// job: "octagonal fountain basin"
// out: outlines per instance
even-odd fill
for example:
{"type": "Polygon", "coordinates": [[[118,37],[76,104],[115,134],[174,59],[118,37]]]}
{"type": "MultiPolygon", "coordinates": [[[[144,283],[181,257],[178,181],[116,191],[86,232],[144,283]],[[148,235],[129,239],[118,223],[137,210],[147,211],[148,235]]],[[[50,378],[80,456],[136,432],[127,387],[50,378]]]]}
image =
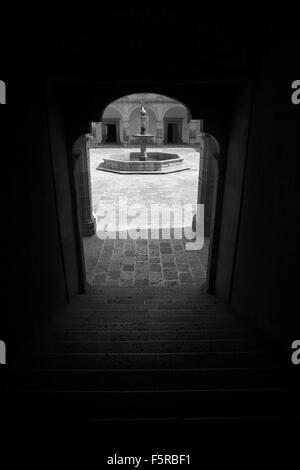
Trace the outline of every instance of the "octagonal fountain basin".
{"type": "Polygon", "coordinates": [[[187,170],[190,168],[183,164],[183,158],[176,154],[163,152],[147,152],[146,157],[142,157],[140,152],[130,152],[125,153],[111,155],[109,158],[104,158],[97,168],[99,170],[123,174],[165,174],[187,170]]]}

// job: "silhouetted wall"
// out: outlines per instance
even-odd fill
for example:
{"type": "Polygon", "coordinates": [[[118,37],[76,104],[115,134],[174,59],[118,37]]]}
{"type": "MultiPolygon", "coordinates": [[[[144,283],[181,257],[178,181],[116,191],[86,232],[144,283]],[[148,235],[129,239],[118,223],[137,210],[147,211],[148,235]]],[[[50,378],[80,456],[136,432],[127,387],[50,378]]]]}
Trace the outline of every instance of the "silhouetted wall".
{"type": "Polygon", "coordinates": [[[236,100],[236,108],[233,116],[226,160],[226,164],[222,213],[220,223],[220,241],[216,272],[216,294],[220,297],[228,301],[230,300],[232,276],[236,247],[236,242],[239,225],[241,201],[248,140],[249,125],[252,97],[252,85],[250,82],[241,87],[236,100]]]}
{"type": "Polygon", "coordinates": [[[80,264],[80,260],[77,255],[78,249],[81,243],[81,238],[79,233],[77,233],[78,211],[77,199],[71,186],[75,184],[74,177],[74,164],[72,152],[68,151],[67,143],[66,139],[63,113],[60,104],[56,101],[56,97],[48,87],[47,94],[47,106],[50,146],[51,148],[51,161],[53,169],[54,195],[57,208],[58,220],[58,228],[61,240],[61,251],[68,299],[70,299],[81,289],[80,273],[81,269],[80,264]]]}
{"type": "Polygon", "coordinates": [[[6,108],[7,133],[3,142],[2,179],[1,189],[3,202],[7,209],[3,215],[6,223],[5,229],[1,231],[2,245],[2,271],[5,276],[4,292],[6,297],[6,303],[2,302],[3,316],[7,318],[8,329],[6,333],[1,332],[8,345],[8,356],[17,353],[20,341],[34,328],[46,323],[68,300],[78,289],[78,278],[74,245],[74,230],[72,218],[72,208],[64,140],[62,137],[63,127],[58,113],[54,118],[49,129],[50,111],[46,109],[46,87],[39,70],[32,64],[27,63],[27,74],[20,83],[16,70],[12,69],[9,77],[10,107],[6,108]],[[18,133],[11,123],[18,122],[18,133]]]}
{"type": "Polygon", "coordinates": [[[299,204],[297,196],[297,186],[300,150],[299,130],[300,126],[300,107],[294,106],[291,101],[291,84],[299,75],[299,69],[296,59],[298,51],[295,29],[288,34],[276,36],[272,30],[268,32],[269,41],[262,52],[261,71],[255,86],[253,109],[251,121],[242,209],[232,290],[232,305],[241,314],[258,323],[262,328],[267,329],[277,337],[294,339],[299,337],[298,276],[297,256],[299,249],[299,237],[296,229],[299,212],[299,204]]]}

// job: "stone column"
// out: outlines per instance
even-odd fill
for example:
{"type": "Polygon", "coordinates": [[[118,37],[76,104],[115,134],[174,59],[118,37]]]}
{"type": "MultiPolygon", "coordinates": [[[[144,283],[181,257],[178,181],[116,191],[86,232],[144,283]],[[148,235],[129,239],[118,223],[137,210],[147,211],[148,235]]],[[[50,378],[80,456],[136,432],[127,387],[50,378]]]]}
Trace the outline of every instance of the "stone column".
{"type": "Polygon", "coordinates": [[[97,142],[96,126],[96,122],[91,122],[91,138],[89,144],[90,147],[91,145],[92,144],[96,144],[97,142]]]}
{"type": "Polygon", "coordinates": [[[96,125],[96,140],[97,144],[100,144],[102,141],[102,124],[101,122],[97,122],[96,125]]]}
{"type": "Polygon", "coordinates": [[[129,143],[129,139],[130,135],[129,132],[130,124],[128,119],[124,119],[123,122],[123,142],[124,144],[128,144],[129,143]]]}
{"type": "Polygon", "coordinates": [[[156,144],[161,145],[163,145],[164,137],[164,124],[163,119],[157,121],[156,136],[156,144]]]}
{"type": "Polygon", "coordinates": [[[0,104],[5,104],[6,102],[6,86],[4,81],[0,80],[0,104]]]}
{"type": "Polygon", "coordinates": [[[74,167],[77,190],[77,194],[80,220],[81,224],[82,236],[87,237],[94,235],[96,232],[96,221],[93,215],[92,210],[91,181],[90,168],[90,157],[88,145],[91,136],[87,134],[78,138],[75,142],[73,146],[74,167]]]}
{"type": "Polygon", "coordinates": [[[201,126],[201,120],[197,119],[191,119],[189,125],[189,142],[190,144],[194,144],[199,143],[201,126]]]}

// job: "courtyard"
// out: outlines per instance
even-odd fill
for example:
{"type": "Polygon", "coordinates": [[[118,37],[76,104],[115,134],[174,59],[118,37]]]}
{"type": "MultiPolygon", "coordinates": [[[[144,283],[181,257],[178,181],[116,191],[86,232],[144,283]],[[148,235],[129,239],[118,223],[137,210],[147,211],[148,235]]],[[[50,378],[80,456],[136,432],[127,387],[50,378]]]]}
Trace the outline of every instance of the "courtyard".
{"type": "Polygon", "coordinates": [[[95,236],[84,238],[84,246],[87,280],[93,288],[105,286],[157,286],[202,285],[206,277],[209,240],[205,240],[204,249],[197,251],[185,251],[185,243],[194,236],[191,228],[192,216],[196,209],[198,185],[199,163],[199,151],[192,147],[162,147],[161,151],[175,153],[184,158],[184,162],[190,169],[165,175],[123,175],[97,170],[97,166],[109,155],[126,151],[131,152],[132,148],[121,148],[117,147],[90,149],[90,163],[93,213],[97,222],[97,232],[95,236]],[[147,210],[132,218],[127,217],[119,223],[120,200],[130,208],[146,208],[147,210]],[[171,207],[183,208],[184,205],[192,208],[187,217],[169,217],[169,211],[171,207]],[[112,214],[117,214],[117,233],[112,237],[109,228],[104,227],[103,219],[113,221],[112,214]],[[152,204],[161,206],[163,215],[155,222],[149,215],[152,204]],[[141,230],[141,236],[133,240],[128,234],[129,229],[141,230]],[[182,236],[178,237],[180,227],[184,228],[182,236]],[[153,238],[152,229],[157,229],[153,238]]]}
{"type": "Polygon", "coordinates": [[[117,209],[120,196],[126,196],[129,207],[135,204],[143,205],[150,209],[151,204],[166,204],[169,208],[173,205],[181,206],[191,203],[194,207],[197,202],[198,179],[199,169],[199,151],[193,148],[187,147],[170,147],[156,148],[148,147],[147,151],[159,151],[176,154],[184,158],[184,163],[191,169],[165,175],[139,174],[123,175],[97,170],[97,166],[102,162],[105,157],[123,152],[129,152],[138,150],[132,147],[126,148],[114,147],[112,148],[106,148],[90,149],[90,160],[93,212],[96,218],[103,215],[105,208],[109,209],[113,208],[117,209]]]}

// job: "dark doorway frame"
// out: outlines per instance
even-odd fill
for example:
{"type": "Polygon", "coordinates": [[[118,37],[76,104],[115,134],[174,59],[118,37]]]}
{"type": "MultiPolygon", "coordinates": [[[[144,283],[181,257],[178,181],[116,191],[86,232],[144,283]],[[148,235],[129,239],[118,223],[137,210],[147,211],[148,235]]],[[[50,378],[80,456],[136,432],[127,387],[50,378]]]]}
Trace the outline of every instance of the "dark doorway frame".
{"type": "MultiPolygon", "coordinates": [[[[209,134],[201,132],[202,138],[204,138],[206,142],[205,147],[200,143],[199,144],[200,155],[199,166],[199,175],[197,185],[198,203],[204,203],[201,200],[201,194],[202,188],[200,185],[200,181],[206,173],[206,169],[204,164],[209,156],[213,160],[215,168],[215,174],[216,178],[214,186],[213,196],[213,209],[211,217],[210,230],[210,241],[208,259],[208,263],[206,273],[206,279],[204,283],[205,288],[209,293],[213,293],[214,279],[212,283],[210,276],[213,271],[211,268],[212,262],[211,260],[216,258],[213,254],[218,251],[213,250],[214,244],[214,233],[216,218],[216,209],[217,193],[219,181],[218,174],[219,176],[219,164],[220,146],[216,138],[209,134]],[[211,145],[211,141],[214,143],[211,145]]],[[[78,185],[75,181],[75,186],[77,194],[76,201],[77,209],[80,213],[80,190],[85,193],[85,209],[87,206],[87,193],[90,192],[90,197],[89,206],[92,207],[92,201],[91,186],[89,189],[87,184],[81,185],[79,190],[78,185]]],[[[81,243],[81,258],[83,262],[82,270],[84,274],[84,285],[87,286],[87,282],[85,270],[85,254],[83,248],[83,243],[81,243]]],[[[91,179],[90,168],[89,164],[85,164],[85,175],[84,180],[88,182],[91,179]]],[[[89,155],[88,157],[89,147],[85,147],[85,151],[81,155],[81,160],[89,161],[89,155]]],[[[81,239],[82,241],[83,234],[80,230],[81,239]]],[[[88,133],[87,135],[83,138],[88,140],[88,133]]],[[[192,220],[190,224],[194,224],[192,220]]]]}
{"type": "Polygon", "coordinates": [[[183,122],[183,118],[164,118],[164,144],[182,144],[182,134],[183,122]],[[169,124],[175,125],[178,126],[178,141],[176,142],[170,142],[168,139],[168,128],[169,124]]]}
{"type": "MultiPolygon", "coordinates": [[[[121,144],[120,135],[120,119],[118,118],[106,118],[105,120],[104,118],[101,124],[102,132],[102,140],[104,136],[106,136],[105,126],[108,125],[115,125],[116,127],[116,142],[107,142],[108,144],[113,143],[117,144],[121,144]]],[[[105,143],[106,143],[106,141],[102,142],[105,143]]]]}
{"type": "MultiPolygon", "coordinates": [[[[214,294],[219,251],[219,238],[223,213],[223,198],[228,141],[231,130],[231,119],[235,106],[235,98],[239,90],[248,80],[242,79],[236,82],[225,82],[226,94],[220,88],[216,94],[216,84],[197,84],[187,88],[174,83],[162,84],[158,82],[151,84],[151,88],[147,85],[137,86],[136,81],[131,83],[120,83],[111,90],[111,83],[96,82],[98,84],[90,84],[86,82],[82,98],[82,105],[78,113],[78,107],[72,106],[72,100],[67,101],[67,113],[65,114],[66,134],[70,162],[73,162],[72,145],[78,136],[88,132],[90,122],[99,120],[99,107],[103,110],[102,114],[109,103],[120,97],[133,93],[152,93],[155,85],[157,93],[167,96],[178,96],[181,103],[191,103],[192,96],[202,96],[201,105],[198,99],[194,105],[194,114],[205,116],[205,131],[211,132],[219,142],[222,150],[220,155],[219,176],[216,198],[216,214],[214,222],[214,239],[211,245],[211,269],[209,282],[210,286],[210,292],[214,294]],[[99,97],[98,102],[94,100],[95,92],[99,97]],[[87,101],[90,95],[92,100],[87,101]]],[[[81,237],[78,228],[79,223],[78,210],[75,191],[75,183],[72,182],[71,197],[74,203],[74,212],[76,220],[73,228],[76,239],[81,237]]],[[[85,269],[82,262],[83,258],[83,248],[80,243],[80,249],[77,253],[77,261],[80,273],[84,274],[85,269]]],[[[70,88],[70,83],[66,89],[64,82],[57,81],[58,90],[63,89],[63,97],[70,88]]],[[[74,182],[74,176],[72,170],[68,175],[74,182]]],[[[234,265],[232,267],[229,277],[233,275],[234,265]]],[[[79,90],[76,82],[75,89],[79,90]]]]}

